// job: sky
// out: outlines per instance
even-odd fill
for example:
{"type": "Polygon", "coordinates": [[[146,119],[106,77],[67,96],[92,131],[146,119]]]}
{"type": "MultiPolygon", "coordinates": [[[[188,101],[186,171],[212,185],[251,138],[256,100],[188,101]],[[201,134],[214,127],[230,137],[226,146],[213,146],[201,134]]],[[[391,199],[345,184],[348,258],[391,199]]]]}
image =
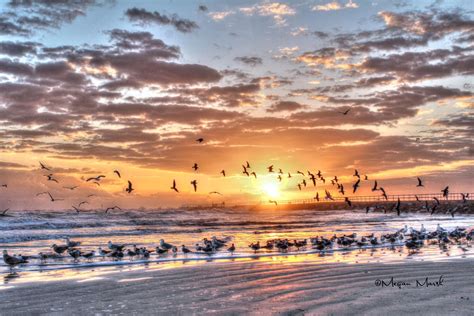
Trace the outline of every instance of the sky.
{"type": "Polygon", "coordinates": [[[390,194],[438,192],[449,184],[451,192],[473,192],[474,180],[474,7],[471,1],[238,1],[11,0],[0,3],[0,186],[0,207],[15,209],[68,209],[84,201],[81,208],[90,209],[119,205],[124,208],[153,208],[208,203],[251,203],[311,198],[327,189],[335,196],[343,196],[330,181],[335,175],[345,187],[347,196],[380,194],[371,190],[375,179],[390,194]],[[360,189],[353,195],[354,168],[364,177],[360,189]],[[319,169],[327,182],[317,179],[315,187],[308,178],[308,172],[316,174],[319,169]],[[256,177],[243,174],[243,166],[248,161],[256,177]],[[125,192],[129,179],[135,191],[125,192]],[[418,177],[422,178],[425,187],[416,187],[418,177]],[[50,192],[57,201],[51,201],[43,192],[50,192]],[[85,180],[103,174],[99,181],[85,180]],[[171,189],[175,179],[179,193],[171,189]],[[40,168],[40,160],[50,171],[40,168]],[[271,164],[276,172],[267,172],[271,164]],[[196,193],[191,183],[197,181],[196,193]]]}

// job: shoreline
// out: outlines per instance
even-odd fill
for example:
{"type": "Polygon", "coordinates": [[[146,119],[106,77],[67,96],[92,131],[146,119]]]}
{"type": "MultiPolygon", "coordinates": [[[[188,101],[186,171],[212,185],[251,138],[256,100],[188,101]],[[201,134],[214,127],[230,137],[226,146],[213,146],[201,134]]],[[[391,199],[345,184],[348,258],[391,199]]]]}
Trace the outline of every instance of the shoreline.
{"type": "Polygon", "coordinates": [[[474,307],[474,259],[465,259],[446,262],[406,262],[395,264],[366,263],[356,264],[332,263],[314,264],[310,262],[263,262],[257,261],[212,263],[201,265],[182,266],[171,269],[143,269],[109,274],[102,278],[94,278],[77,281],[72,280],[24,283],[2,289],[1,311],[7,311],[4,315],[31,314],[49,314],[58,315],[66,313],[76,315],[96,313],[145,315],[158,314],[244,314],[267,315],[276,314],[299,315],[327,315],[331,314],[344,315],[364,314],[369,315],[398,315],[403,312],[437,315],[470,315],[474,307]],[[383,287],[374,285],[379,279],[389,284],[383,287]],[[430,285],[416,286],[417,282],[424,284],[428,276],[430,285]],[[438,285],[441,276],[443,284],[438,285]]]}

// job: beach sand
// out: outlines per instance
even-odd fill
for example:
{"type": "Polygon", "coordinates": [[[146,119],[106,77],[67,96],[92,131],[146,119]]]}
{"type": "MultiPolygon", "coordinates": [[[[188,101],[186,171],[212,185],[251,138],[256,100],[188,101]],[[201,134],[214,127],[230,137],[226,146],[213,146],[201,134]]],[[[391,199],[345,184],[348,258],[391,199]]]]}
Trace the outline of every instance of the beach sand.
{"type": "Polygon", "coordinates": [[[52,314],[57,315],[106,315],[110,314],[141,315],[184,315],[195,314],[218,315],[241,314],[266,315],[281,314],[290,315],[398,315],[406,313],[428,315],[472,315],[474,310],[474,260],[468,258],[440,262],[404,261],[400,263],[382,264],[378,263],[350,264],[341,263],[317,264],[310,261],[293,263],[288,260],[251,260],[243,262],[215,262],[164,269],[142,268],[138,270],[104,275],[103,279],[31,282],[6,285],[0,292],[0,315],[52,314]],[[412,283],[400,288],[396,286],[376,287],[375,282],[380,279],[388,283],[392,276],[395,281],[412,283]],[[433,282],[439,280],[440,276],[444,279],[441,286],[416,286],[416,280],[424,283],[427,277],[433,282]]]}

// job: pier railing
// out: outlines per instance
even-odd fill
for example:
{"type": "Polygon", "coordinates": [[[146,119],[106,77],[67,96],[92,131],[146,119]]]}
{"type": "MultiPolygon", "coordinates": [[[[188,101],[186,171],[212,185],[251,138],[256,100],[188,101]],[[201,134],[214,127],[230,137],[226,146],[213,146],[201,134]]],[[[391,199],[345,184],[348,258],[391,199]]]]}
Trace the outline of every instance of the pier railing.
{"type": "MultiPolygon", "coordinates": [[[[371,203],[395,202],[399,199],[406,202],[411,201],[431,201],[435,198],[441,201],[459,201],[463,200],[463,194],[467,200],[474,200],[474,193],[450,193],[446,197],[441,193],[406,194],[393,194],[387,195],[387,198],[381,195],[351,196],[349,198],[352,203],[371,203]]],[[[276,201],[278,205],[306,205],[328,203],[345,203],[345,197],[341,196],[333,197],[332,200],[320,195],[318,202],[315,198],[288,200],[271,199],[272,201],[276,201]]],[[[182,207],[187,208],[232,207],[249,207],[259,205],[266,205],[274,203],[267,200],[253,203],[243,204],[227,204],[224,202],[220,203],[202,204],[191,204],[183,205],[182,207]]]]}

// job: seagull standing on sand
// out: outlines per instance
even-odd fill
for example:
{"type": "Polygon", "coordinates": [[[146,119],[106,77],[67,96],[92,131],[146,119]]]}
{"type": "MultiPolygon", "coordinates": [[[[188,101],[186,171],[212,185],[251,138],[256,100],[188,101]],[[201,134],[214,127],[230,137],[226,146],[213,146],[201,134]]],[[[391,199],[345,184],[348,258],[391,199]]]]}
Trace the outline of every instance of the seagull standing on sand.
{"type": "Polygon", "coordinates": [[[21,257],[17,257],[9,255],[7,251],[8,250],[3,250],[3,258],[4,262],[12,268],[14,266],[20,264],[27,263],[29,262],[25,259],[21,257]]]}
{"type": "Polygon", "coordinates": [[[164,239],[160,239],[160,247],[166,250],[169,250],[173,248],[174,246],[171,244],[165,242],[164,239]]]}

